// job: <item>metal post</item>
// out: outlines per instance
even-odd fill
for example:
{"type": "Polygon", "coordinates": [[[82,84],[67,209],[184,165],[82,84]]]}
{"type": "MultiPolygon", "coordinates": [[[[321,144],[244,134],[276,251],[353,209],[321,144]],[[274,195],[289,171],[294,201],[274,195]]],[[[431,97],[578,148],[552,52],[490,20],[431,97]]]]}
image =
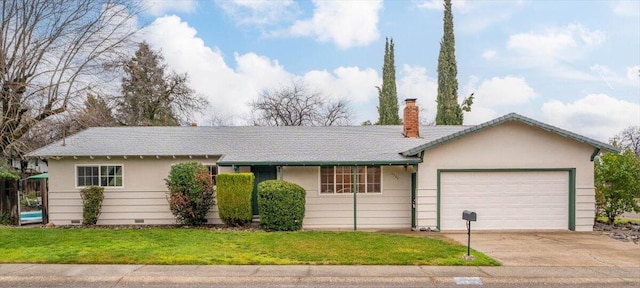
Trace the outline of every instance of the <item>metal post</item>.
{"type": "Polygon", "coordinates": [[[470,256],[470,222],[472,222],[468,220],[467,222],[468,238],[467,252],[467,256],[470,256]]]}
{"type": "Polygon", "coordinates": [[[352,172],[354,181],[353,180],[354,186],[353,190],[354,200],[354,231],[357,231],[357,197],[358,189],[357,170],[357,166],[355,166],[352,168],[352,172]]]}

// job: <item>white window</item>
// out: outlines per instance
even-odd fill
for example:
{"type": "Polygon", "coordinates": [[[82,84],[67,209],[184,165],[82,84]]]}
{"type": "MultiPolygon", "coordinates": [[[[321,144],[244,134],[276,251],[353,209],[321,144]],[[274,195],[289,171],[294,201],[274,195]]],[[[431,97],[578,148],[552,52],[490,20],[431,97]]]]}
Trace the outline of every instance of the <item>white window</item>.
{"type": "Polygon", "coordinates": [[[353,193],[355,190],[355,181],[357,178],[357,189],[358,193],[381,193],[381,166],[358,166],[354,177],[354,166],[321,166],[320,181],[320,193],[325,194],[334,194],[353,193]]]}
{"type": "Polygon", "coordinates": [[[77,171],[77,187],[95,186],[110,187],[123,187],[123,172],[122,165],[83,165],[81,166],[76,166],[77,171]]]}

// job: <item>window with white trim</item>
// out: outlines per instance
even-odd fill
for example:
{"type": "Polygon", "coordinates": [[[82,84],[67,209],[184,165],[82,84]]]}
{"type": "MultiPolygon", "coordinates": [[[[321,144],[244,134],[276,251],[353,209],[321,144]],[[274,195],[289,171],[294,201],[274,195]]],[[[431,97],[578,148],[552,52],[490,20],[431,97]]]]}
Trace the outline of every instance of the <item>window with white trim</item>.
{"type": "Polygon", "coordinates": [[[357,176],[358,193],[381,193],[381,166],[358,166],[354,176],[353,166],[322,166],[320,173],[320,194],[335,194],[352,193],[355,189],[355,180],[357,176]]]}
{"type": "Polygon", "coordinates": [[[83,165],[81,166],[76,166],[77,172],[77,187],[95,186],[110,187],[123,187],[123,180],[122,165],[83,165]]]}

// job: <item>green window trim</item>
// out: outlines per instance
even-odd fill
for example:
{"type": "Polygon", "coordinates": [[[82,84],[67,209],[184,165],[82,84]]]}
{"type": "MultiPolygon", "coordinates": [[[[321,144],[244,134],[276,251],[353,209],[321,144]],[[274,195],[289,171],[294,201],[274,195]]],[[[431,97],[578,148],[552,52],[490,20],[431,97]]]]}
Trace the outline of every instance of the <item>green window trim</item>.
{"type": "Polygon", "coordinates": [[[437,169],[437,220],[436,227],[439,231],[441,228],[441,173],[445,172],[559,172],[565,171],[568,172],[569,181],[568,190],[569,203],[568,228],[571,231],[575,231],[576,205],[576,168],[503,168],[499,169],[437,169]]]}

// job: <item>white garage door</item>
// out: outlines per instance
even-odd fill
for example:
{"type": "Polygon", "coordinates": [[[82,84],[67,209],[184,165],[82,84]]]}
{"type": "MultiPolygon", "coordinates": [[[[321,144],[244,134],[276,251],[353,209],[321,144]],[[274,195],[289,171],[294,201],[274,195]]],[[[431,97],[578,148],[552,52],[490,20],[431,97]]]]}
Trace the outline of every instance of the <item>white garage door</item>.
{"type": "Polygon", "coordinates": [[[471,222],[472,229],[494,230],[509,229],[515,230],[528,229],[568,229],[569,207],[568,203],[569,193],[569,172],[565,171],[541,172],[441,172],[440,187],[441,206],[440,214],[441,218],[440,225],[441,230],[466,230],[466,221],[461,219],[463,210],[470,210],[477,213],[477,222],[471,222]]]}

